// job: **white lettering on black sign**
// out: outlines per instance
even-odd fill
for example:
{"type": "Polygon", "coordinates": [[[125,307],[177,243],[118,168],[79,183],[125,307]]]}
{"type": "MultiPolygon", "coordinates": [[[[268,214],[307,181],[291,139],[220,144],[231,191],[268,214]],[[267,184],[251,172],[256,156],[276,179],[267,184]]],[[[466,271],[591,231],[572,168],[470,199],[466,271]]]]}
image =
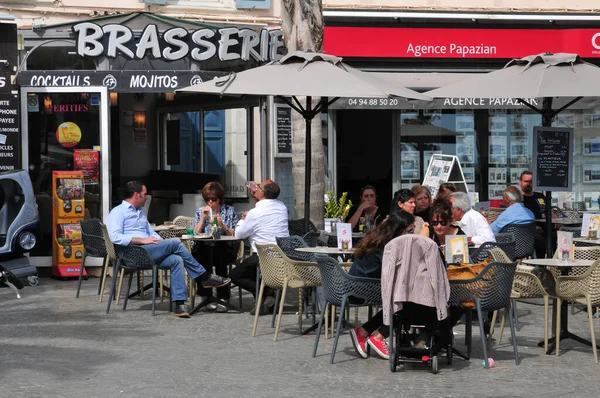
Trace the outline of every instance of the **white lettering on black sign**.
{"type": "Polygon", "coordinates": [[[18,97],[14,95],[0,95],[0,171],[14,170],[20,168],[20,146],[18,108],[18,97]]]}
{"type": "Polygon", "coordinates": [[[280,59],[279,49],[284,47],[281,29],[267,31],[263,29],[260,33],[249,29],[240,29],[232,27],[216,29],[205,28],[192,31],[179,27],[172,28],[164,32],[161,37],[158,27],[152,23],[146,26],[137,40],[133,32],[126,26],[115,24],[110,24],[102,26],[89,22],[74,24],[73,29],[77,37],[76,42],[77,53],[81,56],[94,57],[105,56],[113,58],[120,54],[130,59],[142,59],[149,55],[157,59],[163,59],[167,61],[174,61],[184,58],[189,55],[196,61],[206,61],[217,55],[221,61],[240,60],[247,61],[251,58],[259,62],[270,60],[280,59]]]}
{"type": "Polygon", "coordinates": [[[557,128],[534,126],[534,149],[533,154],[534,184],[534,188],[542,190],[563,191],[570,191],[572,183],[573,129],[567,128],[557,128]]]}

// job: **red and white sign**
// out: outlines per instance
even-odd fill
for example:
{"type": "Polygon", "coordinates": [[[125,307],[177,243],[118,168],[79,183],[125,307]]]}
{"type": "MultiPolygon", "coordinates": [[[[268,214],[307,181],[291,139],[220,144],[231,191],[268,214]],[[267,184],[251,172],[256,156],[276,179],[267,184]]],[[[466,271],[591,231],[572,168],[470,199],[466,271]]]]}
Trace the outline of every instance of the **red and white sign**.
{"type": "Polygon", "coordinates": [[[556,53],[563,52],[576,53],[585,58],[600,58],[600,27],[596,29],[477,29],[455,28],[389,28],[367,27],[337,27],[329,26],[324,28],[324,52],[330,54],[343,57],[408,58],[502,58],[511,59],[539,53],[551,52],[556,53]]]}

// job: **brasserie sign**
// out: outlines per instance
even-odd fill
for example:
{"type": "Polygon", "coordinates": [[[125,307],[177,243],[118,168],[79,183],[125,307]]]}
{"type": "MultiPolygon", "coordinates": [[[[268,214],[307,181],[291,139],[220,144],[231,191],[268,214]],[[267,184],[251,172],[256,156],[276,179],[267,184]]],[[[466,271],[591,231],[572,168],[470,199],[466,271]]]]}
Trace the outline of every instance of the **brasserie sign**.
{"type": "Polygon", "coordinates": [[[130,59],[142,59],[149,56],[167,61],[175,61],[189,57],[198,62],[207,61],[217,57],[222,61],[230,61],[237,60],[248,61],[252,59],[258,62],[280,59],[281,55],[279,50],[285,47],[281,29],[269,30],[264,29],[259,32],[250,29],[231,27],[225,27],[217,29],[203,28],[193,31],[180,27],[174,27],[161,33],[155,24],[148,24],[137,38],[134,33],[129,27],[118,24],[109,24],[102,26],[89,22],[83,22],[74,25],[72,29],[76,36],[76,48],[77,54],[83,57],[98,57],[103,56],[114,58],[120,55],[130,59]]]}

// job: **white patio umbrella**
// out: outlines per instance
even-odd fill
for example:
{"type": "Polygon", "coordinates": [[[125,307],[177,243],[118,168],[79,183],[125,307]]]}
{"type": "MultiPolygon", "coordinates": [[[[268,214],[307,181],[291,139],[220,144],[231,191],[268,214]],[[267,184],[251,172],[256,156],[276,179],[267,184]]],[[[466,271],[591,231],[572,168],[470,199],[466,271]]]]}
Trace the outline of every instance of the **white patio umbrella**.
{"type": "Polygon", "coordinates": [[[400,97],[410,99],[431,100],[430,97],[400,86],[396,86],[353,68],[343,63],[342,58],[320,53],[296,51],[285,56],[281,59],[262,66],[229,75],[178,90],[180,92],[208,93],[220,95],[237,95],[278,96],[291,107],[302,115],[306,122],[305,205],[304,203],[305,232],[307,231],[310,215],[311,157],[311,120],[329,105],[341,97],[376,98],[387,98],[400,97]],[[314,109],[311,103],[312,97],[322,97],[314,109]],[[306,96],[306,105],[302,105],[298,98],[300,96],[306,96]]]}

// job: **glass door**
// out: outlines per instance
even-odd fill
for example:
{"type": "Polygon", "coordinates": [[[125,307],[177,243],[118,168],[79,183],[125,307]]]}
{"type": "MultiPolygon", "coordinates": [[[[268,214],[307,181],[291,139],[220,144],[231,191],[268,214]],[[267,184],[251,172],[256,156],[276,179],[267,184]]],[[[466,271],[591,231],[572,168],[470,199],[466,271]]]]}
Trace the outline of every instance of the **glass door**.
{"type": "Polygon", "coordinates": [[[106,87],[64,88],[40,88],[26,87],[21,89],[23,168],[28,167],[39,209],[43,238],[37,255],[50,255],[52,229],[52,171],[82,171],[84,175],[85,189],[85,217],[104,219],[108,215],[110,203],[110,187],[109,152],[110,144],[109,129],[109,100],[106,87]]]}

